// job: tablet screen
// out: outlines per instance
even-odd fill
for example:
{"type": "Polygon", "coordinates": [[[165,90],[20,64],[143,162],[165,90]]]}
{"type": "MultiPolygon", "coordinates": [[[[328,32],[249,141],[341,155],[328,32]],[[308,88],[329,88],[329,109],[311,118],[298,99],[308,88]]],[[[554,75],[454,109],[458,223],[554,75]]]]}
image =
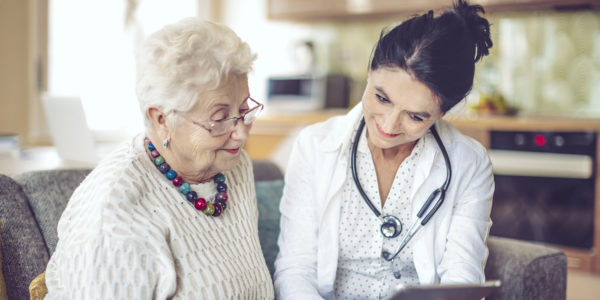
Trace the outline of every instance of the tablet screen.
{"type": "Polygon", "coordinates": [[[501,283],[499,280],[487,281],[483,283],[439,285],[441,284],[431,285],[409,286],[399,286],[396,292],[387,298],[389,300],[406,300],[410,299],[429,300],[479,300],[491,294],[501,286],[501,283]]]}

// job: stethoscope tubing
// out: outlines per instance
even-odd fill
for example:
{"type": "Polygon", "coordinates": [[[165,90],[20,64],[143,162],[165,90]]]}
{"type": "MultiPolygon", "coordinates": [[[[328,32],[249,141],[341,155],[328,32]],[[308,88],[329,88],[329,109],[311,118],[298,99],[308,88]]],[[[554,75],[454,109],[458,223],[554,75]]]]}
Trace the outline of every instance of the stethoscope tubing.
{"type": "Polygon", "coordinates": [[[356,165],[356,156],[360,135],[364,128],[365,122],[364,118],[362,118],[358,128],[356,136],[352,146],[351,165],[351,172],[356,186],[359,193],[363,199],[368,200],[365,202],[377,217],[380,218],[381,214],[379,211],[368,198],[362,187],[358,178],[357,170],[356,165]]]}
{"type": "MultiPolygon", "coordinates": [[[[444,145],[434,125],[429,128],[442,153],[446,166],[446,178],[444,184],[440,187],[432,192],[417,214],[417,218],[410,227],[400,242],[398,250],[391,256],[386,251],[382,258],[388,261],[393,261],[397,255],[401,252],[421,227],[426,225],[445,200],[445,193],[449,185],[452,175],[451,166],[448,154],[444,145]],[[439,200],[430,208],[431,205],[436,198],[439,200]]],[[[358,191],[367,205],[376,216],[381,220],[381,213],[372,203],[362,188],[358,177],[356,165],[356,157],[359,140],[361,134],[364,129],[365,121],[363,116],[354,139],[351,152],[351,170],[352,176],[358,191]]]]}

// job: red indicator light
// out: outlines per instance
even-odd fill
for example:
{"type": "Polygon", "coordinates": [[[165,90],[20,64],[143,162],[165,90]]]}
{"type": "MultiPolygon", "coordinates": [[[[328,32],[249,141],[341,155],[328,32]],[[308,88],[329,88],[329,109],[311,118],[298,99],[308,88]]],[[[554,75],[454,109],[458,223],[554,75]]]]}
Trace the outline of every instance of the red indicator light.
{"type": "Polygon", "coordinates": [[[534,143],[538,146],[543,146],[545,145],[547,141],[546,137],[540,134],[536,134],[534,138],[534,143]]]}

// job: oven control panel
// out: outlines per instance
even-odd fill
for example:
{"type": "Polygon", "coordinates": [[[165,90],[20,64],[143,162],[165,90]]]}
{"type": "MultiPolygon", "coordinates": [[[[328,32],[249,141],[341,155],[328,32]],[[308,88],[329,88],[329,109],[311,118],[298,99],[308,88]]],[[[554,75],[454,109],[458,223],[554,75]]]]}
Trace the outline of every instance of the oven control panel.
{"type": "Polygon", "coordinates": [[[545,152],[571,154],[580,154],[593,156],[596,149],[596,142],[597,138],[595,132],[573,132],[521,131],[492,131],[490,137],[490,149],[537,152],[545,152]]]}

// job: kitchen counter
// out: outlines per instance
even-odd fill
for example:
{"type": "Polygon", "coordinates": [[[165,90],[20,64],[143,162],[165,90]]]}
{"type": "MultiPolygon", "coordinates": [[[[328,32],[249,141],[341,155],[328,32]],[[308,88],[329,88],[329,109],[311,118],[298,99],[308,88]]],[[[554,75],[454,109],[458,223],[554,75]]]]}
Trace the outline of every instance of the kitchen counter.
{"type": "Polygon", "coordinates": [[[347,109],[328,109],[309,112],[266,112],[259,117],[254,123],[248,140],[244,148],[252,159],[273,159],[274,152],[289,144],[299,130],[306,126],[316,123],[324,121],[332,117],[345,114],[347,109]]]}
{"type": "Polygon", "coordinates": [[[587,118],[567,117],[518,116],[510,116],[490,115],[488,116],[447,116],[446,119],[458,128],[465,128],[483,130],[512,130],[516,131],[523,130],[550,131],[596,131],[600,130],[600,119],[587,118]]]}
{"type": "MultiPolygon", "coordinates": [[[[489,148],[489,132],[495,130],[520,131],[600,131],[600,119],[568,117],[515,116],[483,115],[451,115],[444,117],[462,132],[476,139],[485,146],[489,148]]],[[[246,146],[246,150],[253,159],[268,159],[274,150],[287,138],[302,127],[329,119],[334,116],[346,114],[346,109],[330,109],[310,112],[299,112],[295,113],[289,112],[267,112],[254,122],[250,138],[246,146]]]]}
{"type": "Polygon", "coordinates": [[[465,115],[454,115],[443,118],[451,123],[464,134],[472,137],[477,140],[488,149],[490,145],[490,132],[499,130],[508,131],[567,132],[580,131],[587,131],[600,132],[600,119],[568,117],[521,116],[479,115],[467,116],[465,115]]]}

